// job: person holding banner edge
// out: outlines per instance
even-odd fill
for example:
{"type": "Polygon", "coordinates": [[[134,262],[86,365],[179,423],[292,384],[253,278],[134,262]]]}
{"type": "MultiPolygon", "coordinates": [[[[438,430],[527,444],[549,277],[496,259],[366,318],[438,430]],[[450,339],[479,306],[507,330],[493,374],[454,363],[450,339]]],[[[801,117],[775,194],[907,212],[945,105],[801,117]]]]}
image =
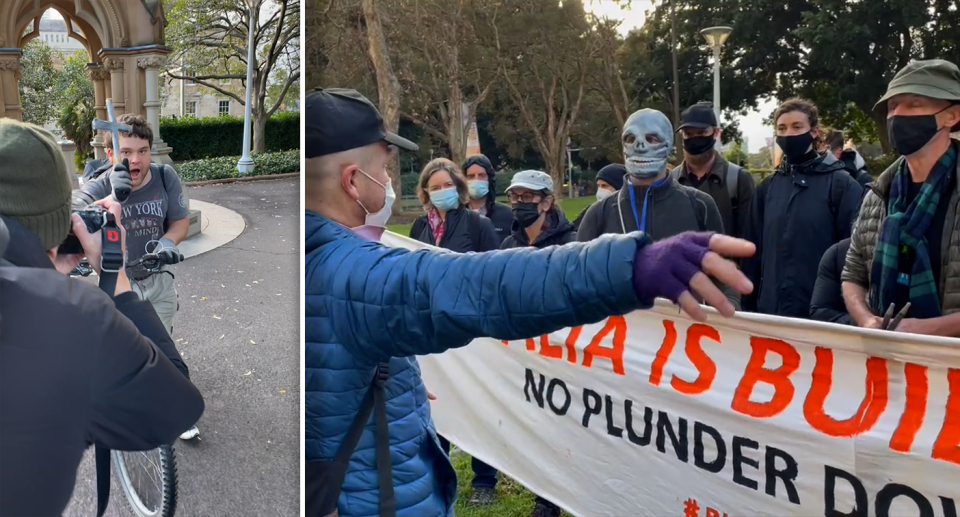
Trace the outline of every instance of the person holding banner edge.
{"type": "Polygon", "coordinates": [[[379,243],[396,197],[386,169],[394,148],[417,150],[418,146],[385,129],[382,117],[372,103],[353,89],[315,89],[305,98],[305,443],[306,467],[305,500],[307,515],[430,517],[451,517],[456,496],[456,474],[438,442],[415,356],[461,347],[481,335],[506,340],[524,339],[648,307],[659,297],[671,299],[698,321],[707,317],[697,298],[704,299],[728,317],[735,309],[709,276],[748,294],[753,286],[726,256],[745,257],[755,252],[752,243],[712,233],[686,233],[654,243],[642,233],[603,236],[589,243],[576,243],[539,250],[525,248],[466,255],[386,248],[379,243]]]}
{"type": "Polygon", "coordinates": [[[951,138],[951,132],[960,129],[960,67],[946,60],[913,61],[897,72],[875,109],[886,118],[891,145],[901,157],[882,173],[864,200],[852,232],[850,247],[841,279],[846,308],[860,327],[883,328],[885,313],[901,311],[910,303],[909,312],[896,329],[902,332],[960,338],[960,212],[960,142],[951,138]]]}

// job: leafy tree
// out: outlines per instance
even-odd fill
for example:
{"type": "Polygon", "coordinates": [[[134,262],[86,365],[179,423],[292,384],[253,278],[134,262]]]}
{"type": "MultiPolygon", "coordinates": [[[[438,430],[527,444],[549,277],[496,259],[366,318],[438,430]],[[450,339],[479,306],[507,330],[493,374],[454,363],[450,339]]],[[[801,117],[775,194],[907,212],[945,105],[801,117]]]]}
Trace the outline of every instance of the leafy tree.
{"type": "Polygon", "coordinates": [[[795,32],[808,52],[803,52],[801,65],[794,70],[786,70],[781,95],[795,92],[813,99],[823,111],[825,123],[847,130],[856,139],[873,135],[877,136],[885,152],[890,150],[885,120],[873,110],[874,104],[884,93],[889,82],[897,71],[914,59],[950,58],[960,55],[960,15],[957,0],[892,0],[863,2],[852,0],[810,0],[810,9],[803,13],[803,21],[795,32]]]}
{"type": "Polygon", "coordinates": [[[53,63],[59,53],[44,42],[34,38],[24,46],[21,62],[23,68],[22,77],[18,84],[19,93],[23,112],[22,117],[24,121],[43,126],[52,121],[56,118],[56,101],[58,94],[56,87],[58,73],[53,63]]]}
{"type": "Polygon", "coordinates": [[[749,160],[750,158],[747,152],[742,148],[741,142],[737,141],[732,144],[726,153],[725,158],[728,162],[736,164],[749,164],[749,160]]]}
{"type": "Polygon", "coordinates": [[[265,148],[264,133],[266,122],[284,102],[290,89],[297,85],[300,75],[300,0],[168,0],[168,25],[165,40],[175,49],[167,61],[169,78],[189,79],[245,105],[245,89],[225,87],[223,81],[236,80],[245,88],[248,54],[248,44],[251,27],[251,11],[256,13],[256,24],[252,27],[255,47],[251,89],[252,149],[259,152],[265,148]],[[194,74],[188,77],[180,68],[181,61],[188,64],[194,74]],[[270,86],[280,84],[279,92],[268,97],[270,86]]]}
{"type": "Polygon", "coordinates": [[[598,38],[580,0],[566,1],[561,4],[550,0],[501,0],[488,23],[494,37],[501,74],[514,107],[519,113],[523,124],[530,133],[545,163],[546,169],[557,185],[563,184],[566,171],[566,149],[574,127],[580,115],[587,89],[587,78],[596,68],[596,57],[598,53],[598,38]]]}
{"type": "MultiPolygon", "coordinates": [[[[721,60],[721,104],[728,122],[736,114],[757,106],[759,101],[775,89],[777,79],[776,70],[770,70],[768,61],[771,43],[789,33],[789,16],[782,20],[772,17],[784,10],[765,0],[674,0],[676,10],[676,29],[680,111],[699,101],[713,101],[713,75],[712,54],[700,32],[703,28],[719,25],[730,25],[735,29],[723,48],[721,60]],[[755,12],[756,5],[766,3],[767,12],[755,12]],[[767,26],[757,27],[749,25],[762,20],[767,26]],[[781,31],[775,38],[775,31],[781,31]]],[[[657,109],[670,116],[674,112],[671,36],[671,22],[668,2],[657,2],[653,10],[647,13],[646,25],[628,35],[619,54],[623,77],[629,84],[631,98],[642,100],[642,107],[657,109]]],[[[723,142],[736,141],[740,137],[736,125],[724,122],[723,142]]]]}
{"type": "Polygon", "coordinates": [[[63,63],[62,69],[57,75],[56,83],[57,101],[55,109],[58,116],[58,124],[68,138],[76,144],[75,160],[78,169],[82,170],[87,160],[93,158],[92,138],[92,122],[96,115],[95,108],[94,86],[87,76],[86,66],[89,61],[86,51],[79,51],[63,63]]]}

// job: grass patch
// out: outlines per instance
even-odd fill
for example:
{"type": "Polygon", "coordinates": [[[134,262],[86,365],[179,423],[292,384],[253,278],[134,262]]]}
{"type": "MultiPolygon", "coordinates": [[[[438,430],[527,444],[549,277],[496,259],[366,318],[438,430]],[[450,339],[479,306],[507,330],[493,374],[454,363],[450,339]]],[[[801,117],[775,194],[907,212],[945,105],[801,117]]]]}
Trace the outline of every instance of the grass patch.
{"type": "MultiPolygon", "coordinates": [[[[467,504],[474,491],[471,484],[473,476],[470,456],[454,448],[451,457],[458,479],[458,495],[454,513],[458,517],[528,517],[535,507],[535,495],[518,483],[500,472],[496,490],[496,502],[490,506],[470,507],[467,504]]],[[[570,513],[562,512],[563,517],[572,517],[570,513]]]]}
{"type": "MultiPolygon", "coordinates": [[[[585,209],[597,199],[593,196],[587,196],[583,197],[563,199],[559,200],[557,204],[564,212],[568,220],[572,221],[585,209]]],[[[388,225],[387,230],[406,236],[409,236],[410,229],[412,225],[412,223],[388,225]]],[[[418,214],[415,212],[408,212],[408,218],[415,218],[418,214]]],[[[499,197],[498,201],[506,203],[506,197],[499,197]]]]}

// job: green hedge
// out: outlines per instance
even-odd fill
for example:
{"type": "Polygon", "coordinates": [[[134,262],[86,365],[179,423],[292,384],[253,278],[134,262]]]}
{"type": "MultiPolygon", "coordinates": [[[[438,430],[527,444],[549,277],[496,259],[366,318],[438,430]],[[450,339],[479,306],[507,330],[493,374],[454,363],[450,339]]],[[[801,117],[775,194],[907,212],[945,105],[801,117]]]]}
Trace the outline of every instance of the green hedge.
{"type": "MultiPolygon", "coordinates": [[[[163,140],[173,148],[171,157],[175,162],[236,155],[242,155],[243,131],[243,117],[221,116],[217,117],[172,119],[163,117],[160,122],[160,133],[163,140]]],[[[298,149],[300,144],[300,114],[296,112],[283,112],[272,117],[266,122],[265,139],[265,152],[272,152],[298,149]]]]}
{"type": "MultiPolygon", "coordinates": [[[[203,159],[177,164],[178,172],[181,179],[186,182],[225,179],[240,177],[236,166],[241,156],[232,156],[203,159]]],[[[300,168],[300,154],[299,149],[289,151],[256,153],[253,157],[256,169],[248,176],[255,176],[299,172],[300,168]]]]}

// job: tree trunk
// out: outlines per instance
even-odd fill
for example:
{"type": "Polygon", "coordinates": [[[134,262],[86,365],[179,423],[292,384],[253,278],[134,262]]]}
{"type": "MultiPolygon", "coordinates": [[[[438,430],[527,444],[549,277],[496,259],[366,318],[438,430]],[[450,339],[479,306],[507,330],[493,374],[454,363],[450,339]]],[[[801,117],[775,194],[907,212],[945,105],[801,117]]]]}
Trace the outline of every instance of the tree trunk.
{"type": "Polygon", "coordinates": [[[875,112],[871,106],[868,112],[876,125],[877,133],[882,150],[885,155],[893,152],[889,139],[886,123],[886,118],[875,112]]]}
{"type": "Polygon", "coordinates": [[[265,150],[265,128],[268,118],[262,109],[254,111],[252,109],[251,116],[252,120],[251,124],[252,136],[252,143],[251,148],[252,152],[261,152],[265,150]]]}
{"type": "MultiPolygon", "coordinates": [[[[368,50],[375,72],[378,90],[379,108],[386,127],[389,131],[397,132],[399,127],[400,84],[393,69],[386,40],[381,24],[378,9],[377,0],[362,0],[361,3],[366,27],[368,50]]],[[[399,165],[399,159],[394,159],[388,166],[388,172],[395,190],[401,189],[399,165]]],[[[394,203],[393,213],[397,214],[401,212],[402,203],[394,203]]]]}
{"type": "Polygon", "coordinates": [[[551,145],[551,147],[546,154],[544,152],[546,171],[554,180],[554,196],[558,199],[565,196],[568,189],[564,189],[565,178],[567,173],[566,166],[566,149],[557,145],[551,145]]]}
{"type": "Polygon", "coordinates": [[[450,88],[447,113],[448,113],[446,131],[452,160],[459,165],[464,162],[466,151],[466,122],[463,111],[463,97],[458,83],[451,83],[450,88]]]}

